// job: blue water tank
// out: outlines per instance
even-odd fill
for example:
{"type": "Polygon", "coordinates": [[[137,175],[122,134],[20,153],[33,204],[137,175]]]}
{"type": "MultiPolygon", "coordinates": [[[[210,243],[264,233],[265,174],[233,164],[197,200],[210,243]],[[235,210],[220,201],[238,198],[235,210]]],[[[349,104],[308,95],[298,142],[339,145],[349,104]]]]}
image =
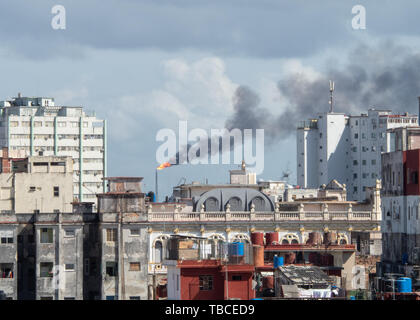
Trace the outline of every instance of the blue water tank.
{"type": "Polygon", "coordinates": [[[280,266],[283,266],[284,264],[284,257],[274,256],[274,268],[276,268],[280,266]]]}
{"type": "Polygon", "coordinates": [[[396,284],[397,292],[405,293],[410,292],[412,292],[412,282],[411,278],[406,277],[402,277],[397,279],[396,284]]]}
{"type": "Polygon", "coordinates": [[[230,244],[229,245],[229,255],[232,256],[244,256],[244,244],[240,242],[234,242],[230,244]]]}

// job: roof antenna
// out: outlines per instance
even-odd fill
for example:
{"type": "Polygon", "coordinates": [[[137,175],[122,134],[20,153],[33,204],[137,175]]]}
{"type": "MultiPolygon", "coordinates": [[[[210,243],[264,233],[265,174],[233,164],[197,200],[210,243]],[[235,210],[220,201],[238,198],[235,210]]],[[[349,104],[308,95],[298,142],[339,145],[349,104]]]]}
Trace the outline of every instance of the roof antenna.
{"type": "Polygon", "coordinates": [[[333,97],[334,85],[335,87],[334,81],[330,80],[329,82],[330,86],[330,98],[329,102],[330,106],[330,113],[333,113],[333,97]]]}

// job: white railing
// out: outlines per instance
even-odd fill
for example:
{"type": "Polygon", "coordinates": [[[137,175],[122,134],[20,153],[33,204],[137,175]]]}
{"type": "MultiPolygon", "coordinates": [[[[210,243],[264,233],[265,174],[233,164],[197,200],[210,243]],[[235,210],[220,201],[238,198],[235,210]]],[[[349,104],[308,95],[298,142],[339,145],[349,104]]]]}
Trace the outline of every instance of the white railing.
{"type": "Polygon", "coordinates": [[[366,221],[374,219],[375,215],[368,211],[332,211],[328,212],[314,211],[303,212],[295,211],[265,212],[251,212],[181,212],[177,213],[171,212],[156,212],[148,213],[148,221],[155,222],[176,221],[183,222],[206,221],[304,221],[323,220],[338,221],[342,220],[351,221],[366,221]]]}
{"type": "Polygon", "coordinates": [[[361,211],[357,212],[353,212],[353,216],[354,220],[371,220],[372,216],[372,213],[369,211],[361,211]]]}
{"type": "Polygon", "coordinates": [[[322,220],[324,219],[324,215],[322,211],[318,211],[320,212],[304,212],[304,215],[307,220],[322,220]]]}
{"type": "Polygon", "coordinates": [[[348,220],[349,215],[348,211],[331,211],[330,213],[329,211],[330,219],[331,220],[348,220]]]}

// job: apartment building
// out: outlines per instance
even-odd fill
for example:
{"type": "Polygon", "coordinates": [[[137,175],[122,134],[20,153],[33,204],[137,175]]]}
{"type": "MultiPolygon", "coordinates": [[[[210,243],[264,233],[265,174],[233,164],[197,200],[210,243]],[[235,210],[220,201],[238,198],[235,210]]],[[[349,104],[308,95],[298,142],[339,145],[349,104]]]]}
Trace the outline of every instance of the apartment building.
{"type": "Polygon", "coordinates": [[[0,146],[9,148],[10,154],[20,158],[37,155],[54,156],[72,156],[74,165],[73,184],[74,198],[78,201],[89,201],[96,202],[96,194],[104,192],[105,188],[102,178],[106,175],[106,121],[97,118],[93,113],[89,113],[80,107],[56,106],[53,98],[37,97],[22,97],[19,93],[18,97],[8,100],[0,101],[0,146]]]}
{"type": "Polygon", "coordinates": [[[346,185],[348,200],[362,201],[366,196],[366,188],[374,186],[377,179],[381,179],[381,153],[391,151],[389,129],[401,127],[418,126],[418,115],[394,114],[389,110],[381,110],[369,109],[368,113],[355,116],[331,112],[319,114],[317,118],[304,121],[298,125],[297,132],[297,184],[305,188],[316,188],[334,179],[341,183],[346,185]]]}
{"type": "Polygon", "coordinates": [[[396,151],[388,153],[382,154],[382,165],[383,187],[381,194],[382,198],[382,210],[383,218],[382,222],[383,244],[383,254],[382,258],[383,268],[383,272],[396,272],[411,276],[414,269],[420,272],[420,247],[419,243],[420,239],[420,186],[419,182],[420,162],[420,127],[415,128],[403,128],[391,130],[393,138],[391,142],[396,151]]]}

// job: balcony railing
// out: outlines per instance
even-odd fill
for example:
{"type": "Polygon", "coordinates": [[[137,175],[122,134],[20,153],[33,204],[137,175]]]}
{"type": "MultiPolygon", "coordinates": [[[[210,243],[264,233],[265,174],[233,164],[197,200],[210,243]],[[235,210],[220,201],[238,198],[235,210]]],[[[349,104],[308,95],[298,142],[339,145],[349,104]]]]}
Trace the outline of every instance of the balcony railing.
{"type": "MultiPolygon", "coordinates": [[[[323,220],[334,221],[367,221],[376,220],[377,215],[369,211],[307,211],[309,212],[302,211],[256,212],[243,211],[239,212],[158,212],[148,212],[148,221],[153,222],[172,222],[170,221],[181,222],[208,221],[216,222],[219,221],[319,221],[323,220]]],[[[379,213],[378,218],[381,217],[379,213]]]]}

